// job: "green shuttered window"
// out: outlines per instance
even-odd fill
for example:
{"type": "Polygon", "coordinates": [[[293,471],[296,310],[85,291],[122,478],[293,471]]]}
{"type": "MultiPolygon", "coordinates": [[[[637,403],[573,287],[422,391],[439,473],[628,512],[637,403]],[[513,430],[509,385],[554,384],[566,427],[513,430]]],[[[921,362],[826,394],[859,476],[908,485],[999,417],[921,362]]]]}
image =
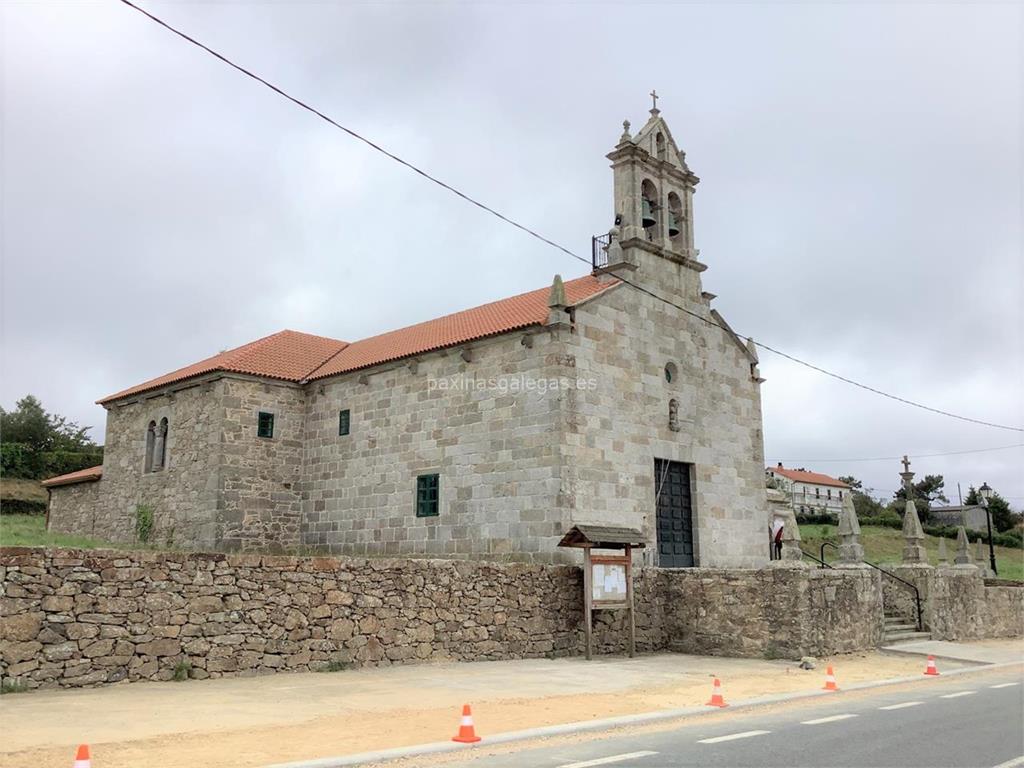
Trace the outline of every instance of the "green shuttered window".
{"type": "Polygon", "coordinates": [[[338,432],[339,436],[350,435],[350,410],[346,409],[339,412],[339,428],[338,432]]]}
{"type": "Polygon", "coordinates": [[[438,516],[439,512],[439,474],[434,474],[417,476],[416,495],[416,517],[422,517],[438,516]]]}

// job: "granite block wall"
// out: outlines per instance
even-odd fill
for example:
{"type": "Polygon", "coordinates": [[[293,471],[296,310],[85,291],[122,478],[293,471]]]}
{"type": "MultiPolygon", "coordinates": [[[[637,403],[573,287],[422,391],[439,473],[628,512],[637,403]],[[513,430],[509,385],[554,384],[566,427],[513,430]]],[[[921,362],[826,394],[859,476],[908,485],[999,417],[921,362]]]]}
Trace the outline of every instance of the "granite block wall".
{"type": "MultiPolygon", "coordinates": [[[[71,687],[137,680],[170,680],[180,667],[196,678],[317,670],[329,665],[384,665],[434,660],[468,661],[579,655],[583,650],[582,572],[575,566],[413,559],[305,558],[265,555],[60,550],[0,548],[0,677],[19,680],[30,687],[71,687]]],[[[876,583],[870,574],[787,569],[737,570],[669,570],[644,567],[636,574],[637,640],[640,652],[674,649],[694,653],[792,658],[874,648],[881,631],[881,607],[876,583]]],[[[598,653],[624,653],[628,637],[625,611],[597,613],[594,644],[598,653]]]]}

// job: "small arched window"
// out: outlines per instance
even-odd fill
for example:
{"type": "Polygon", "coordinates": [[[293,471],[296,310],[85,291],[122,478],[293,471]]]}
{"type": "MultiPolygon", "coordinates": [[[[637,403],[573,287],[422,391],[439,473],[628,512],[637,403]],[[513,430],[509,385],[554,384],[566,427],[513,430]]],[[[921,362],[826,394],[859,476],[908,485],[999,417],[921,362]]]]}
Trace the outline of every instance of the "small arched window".
{"type": "Polygon", "coordinates": [[[144,473],[153,471],[153,465],[155,444],[156,432],[156,421],[151,421],[147,428],[145,440],[144,473]]]}
{"type": "Polygon", "coordinates": [[[677,380],[678,373],[676,364],[672,362],[668,362],[665,366],[664,371],[665,381],[670,384],[677,380]]]}
{"type": "Polygon", "coordinates": [[[156,432],[156,439],[154,449],[154,470],[161,470],[165,467],[166,463],[167,444],[169,424],[168,420],[165,416],[158,424],[156,432]]]}

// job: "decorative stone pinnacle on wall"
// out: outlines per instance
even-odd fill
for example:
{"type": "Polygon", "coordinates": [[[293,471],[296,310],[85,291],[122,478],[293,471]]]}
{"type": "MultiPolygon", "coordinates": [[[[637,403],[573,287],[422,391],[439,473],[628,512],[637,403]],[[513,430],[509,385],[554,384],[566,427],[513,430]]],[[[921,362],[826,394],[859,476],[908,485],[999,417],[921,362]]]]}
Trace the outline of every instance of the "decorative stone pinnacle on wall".
{"type": "Polygon", "coordinates": [[[969,541],[967,536],[965,526],[958,526],[957,539],[957,546],[954,560],[955,566],[974,569],[976,568],[972,563],[969,548],[969,541]]]}
{"type": "Polygon", "coordinates": [[[912,481],[915,474],[909,470],[910,463],[907,456],[904,456],[902,462],[904,466],[904,471],[900,473],[906,494],[906,502],[903,520],[902,532],[905,542],[902,559],[903,564],[918,564],[927,567],[927,557],[923,544],[924,534],[913,499],[913,488],[912,481]]]}
{"type": "Polygon", "coordinates": [[[975,551],[974,556],[975,564],[984,576],[991,576],[991,568],[987,565],[988,559],[988,555],[985,543],[980,536],[975,543],[975,551]]]}
{"type": "Polygon", "coordinates": [[[938,564],[941,566],[946,566],[950,565],[946,542],[946,538],[940,536],[938,546],[938,564]]]}
{"type": "Polygon", "coordinates": [[[805,568],[809,567],[803,559],[803,552],[800,545],[801,537],[794,513],[790,510],[785,520],[783,529],[781,559],[770,563],[770,567],[805,568]]]}
{"type": "Polygon", "coordinates": [[[548,303],[549,310],[548,325],[556,325],[565,323],[567,319],[565,311],[567,304],[565,289],[563,281],[560,275],[556,274],[554,278],[549,292],[548,303]]]}
{"type": "Polygon", "coordinates": [[[838,567],[849,568],[865,568],[869,567],[864,563],[864,550],[859,541],[860,529],[859,523],[853,503],[852,496],[848,493],[844,499],[839,518],[838,533],[840,539],[838,567]]]}

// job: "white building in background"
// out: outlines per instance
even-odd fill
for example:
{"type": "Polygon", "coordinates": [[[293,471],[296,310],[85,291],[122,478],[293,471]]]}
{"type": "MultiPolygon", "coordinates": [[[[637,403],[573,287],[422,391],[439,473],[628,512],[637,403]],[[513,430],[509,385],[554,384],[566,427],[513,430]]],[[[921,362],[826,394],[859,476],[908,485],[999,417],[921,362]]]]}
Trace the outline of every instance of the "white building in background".
{"type": "Polygon", "coordinates": [[[845,497],[851,490],[847,484],[830,476],[820,473],[808,471],[804,468],[796,469],[784,468],[780,462],[776,467],[766,468],[766,477],[775,481],[776,488],[787,494],[795,514],[831,514],[838,517],[845,497]]]}

